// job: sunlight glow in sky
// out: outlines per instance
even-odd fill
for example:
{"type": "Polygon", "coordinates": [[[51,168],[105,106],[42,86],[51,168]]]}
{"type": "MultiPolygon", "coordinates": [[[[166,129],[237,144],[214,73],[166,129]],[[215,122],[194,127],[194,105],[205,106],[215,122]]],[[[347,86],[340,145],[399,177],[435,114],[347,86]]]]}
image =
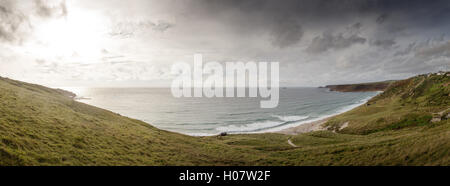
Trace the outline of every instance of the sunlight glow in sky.
{"type": "Polygon", "coordinates": [[[105,37],[107,33],[107,29],[104,21],[100,17],[81,10],[75,10],[66,17],[48,21],[37,27],[35,37],[39,42],[39,44],[45,46],[41,48],[31,46],[29,50],[32,53],[37,56],[42,55],[43,58],[62,57],[68,58],[77,55],[87,58],[100,58],[101,51],[105,41],[105,37]]]}
{"type": "Polygon", "coordinates": [[[51,86],[168,86],[174,77],[170,73],[171,65],[179,61],[192,62],[194,53],[203,54],[205,62],[215,61],[221,63],[243,61],[280,61],[280,86],[317,86],[340,83],[352,83],[406,78],[417,74],[450,69],[450,18],[450,3],[446,1],[380,1],[358,0],[342,3],[337,0],[326,1],[325,6],[321,0],[285,1],[281,4],[271,0],[222,1],[216,0],[182,0],[158,1],[134,0],[130,1],[110,0],[89,1],[85,0],[72,1],[56,0],[1,0],[0,8],[0,76],[51,86]]]}

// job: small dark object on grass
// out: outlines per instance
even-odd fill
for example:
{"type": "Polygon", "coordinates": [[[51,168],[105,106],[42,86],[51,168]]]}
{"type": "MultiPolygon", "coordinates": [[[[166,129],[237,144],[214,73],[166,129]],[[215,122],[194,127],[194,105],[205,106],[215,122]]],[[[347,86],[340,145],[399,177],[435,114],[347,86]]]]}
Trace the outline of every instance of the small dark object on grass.
{"type": "Polygon", "coordinates": [[[220,136],[226,136],[228,134],[226,132],[222,132],[221,134],[220,132],[220,136]]]}

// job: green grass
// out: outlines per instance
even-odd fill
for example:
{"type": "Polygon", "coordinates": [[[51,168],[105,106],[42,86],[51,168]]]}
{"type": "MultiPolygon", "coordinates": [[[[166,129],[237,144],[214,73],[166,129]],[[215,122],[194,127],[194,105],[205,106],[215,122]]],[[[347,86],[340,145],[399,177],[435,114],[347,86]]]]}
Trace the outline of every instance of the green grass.
{"type": "Polygon", "coordinates": [[[406,127],[425,125],[429,123],[433,114],[445,110],[449,108],[450,102],[450,88],[448,84],[450,81],[450,77],[443,75],[439,76],[435,75],[429,77],[422,75],[405,80],[399,81],[392,84],[386,91],[370,100],[367,105],[359,107],[353,110],[335,117],[329,121],[326,125],[333,129],[339,128],[345,122],[349,121],[349,127],[344,129],[339,133],[366,134],[382,130],[395,129],[406,127]]]}
{"type": "Polygon", "coordinates": [[[332,85],[327,85],[326,88],[328,88],[333,91],[350,92],[369,91],[382,91],[386,89],[389,85],[395,82],[394,80],[387,80],[389,81],[375,82],[366,83],[352,84],[332,85]]]}
{"type": "Polygon", "coordinates": [[[105,110],[74,101],[67,92],[3,78],[0,79],[0,165],[450,165],[450,125],[448,119],[431,124],[430,119],[434,113],[447,109],[449,104],[449,76],[420,76],[405,80],[395,82],[383,93],[370,100],[370,106],[362,106],[333,118],[326,125],[331,131],[320,131],[293,136],[278,134],[252,134],[230,135],[222,137],[193,137],[160,130],[146,123],[105,110]],[[288,138],[299,147],[292,147],[287,142],[288,138]],[[349,122],[348,127],[338,130],[344,122],[349,122]]]}

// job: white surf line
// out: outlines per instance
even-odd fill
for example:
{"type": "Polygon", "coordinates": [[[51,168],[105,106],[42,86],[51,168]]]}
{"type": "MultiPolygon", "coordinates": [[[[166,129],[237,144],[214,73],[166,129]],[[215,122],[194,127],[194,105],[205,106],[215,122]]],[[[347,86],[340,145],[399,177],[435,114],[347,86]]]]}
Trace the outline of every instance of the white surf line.
{"type": "Polygon", "coordinates": [[[289,141],[287,141],[289,145],[291,145],[293,147],[298,147],[296,145],[292,143],[290,139],[287,140],[289,141]]]}

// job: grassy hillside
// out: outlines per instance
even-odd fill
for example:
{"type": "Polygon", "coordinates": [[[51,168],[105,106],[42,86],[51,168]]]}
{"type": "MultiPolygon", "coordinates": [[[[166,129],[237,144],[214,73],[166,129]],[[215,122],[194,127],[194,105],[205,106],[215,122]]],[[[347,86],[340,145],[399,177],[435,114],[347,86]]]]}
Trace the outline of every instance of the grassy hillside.
{"type": "Polygon", "coordinates": [[[383,91],[391,84],[395,82],[396,81],[384,81],[380,82],[376,82],[366,83],[354,84],[334,85],[327,85],[326,88],[328,88],[332,91],[347,92],[356,92],[375,91],[383,91]]]}
{"type": "Polygon", "coordinates": [[[450,120],[443,120],[449,106],[449,77],[435,75],[430,77],[420,76],[397,82],[389,86],[385,92],[370,100],[368,104],[333,118],[326,124],[328,130],[292,136],[279,134],[260,134],[230,135],[222,137],[192,137],[160,130],[140,121],[124,117],[108,111],[74,101],[67,92],[2,78],[0,80],[0,165],[450,165],[450,120]],[[286,142],[289,138],[298,147],[292,147],[286,142]],[[431,122],[433,117],[441,117],[441,121],[431,122]]]}
{"type": "Polygon", "coordinates": [[[74,101],[67,93],[57,90],[2,78],[0,82],[0,165],[173,165],[238,164],[242,159],[239,149],[230,149],[225,145],[213,143],[209,140],[187,136],[159,130],[143,122],[121,116],[112,112],[74,101]]]}
{"type": "Polygon", "coordinates": [[[338,129],[343,123],[348,122],[348,127],[339,131],[340,133],[355,134],[367,134],[392,129],[396,130],[409,127],[437,125],[440,122],[431,124],[432,117],[438,117],[444,119],[450,110],[450,85],[450,77],[446,75],[422,75],[405,80],[395,82],[384,92],[373,98],[365,105],[346,113],[339,115],[326,124],[333,129],[338,129]]]}

